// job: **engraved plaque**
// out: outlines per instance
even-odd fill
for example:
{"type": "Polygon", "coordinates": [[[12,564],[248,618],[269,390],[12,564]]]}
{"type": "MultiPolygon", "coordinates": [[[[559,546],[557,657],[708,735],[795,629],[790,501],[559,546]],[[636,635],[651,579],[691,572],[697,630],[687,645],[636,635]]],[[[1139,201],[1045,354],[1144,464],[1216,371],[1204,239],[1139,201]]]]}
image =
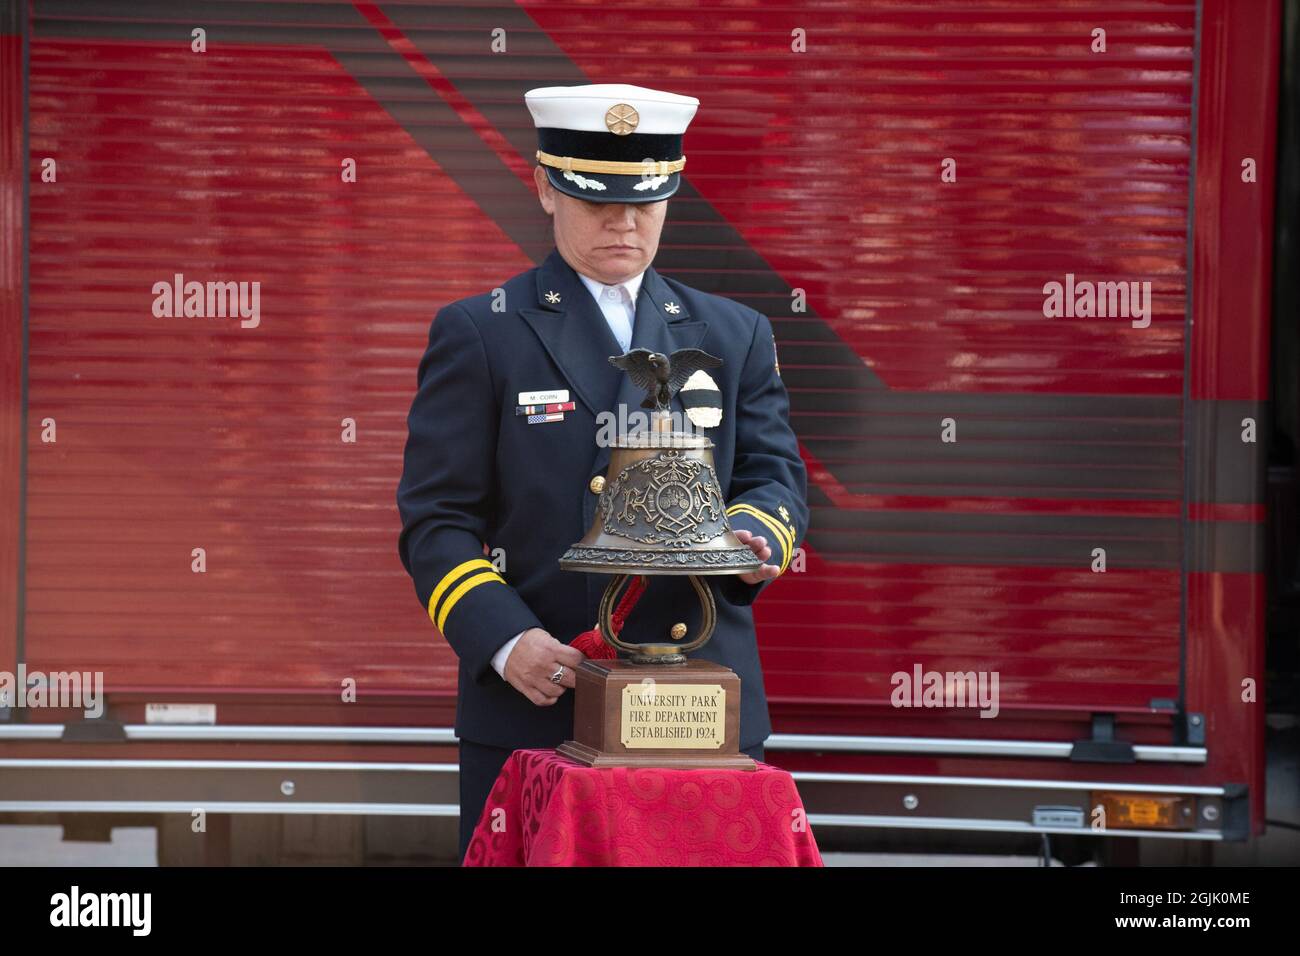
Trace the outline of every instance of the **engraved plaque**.
{"type": "Polygon", "coordinates": [[[620,739],[625,748],[686,749],[718,750],[726,740],[726,692],[720,684],[674,684],[648,679],[642,682],[626,684],[621,695],[620,739]]]}
{"type": "Polygon", "coordinates": [[[741,680],[732,670],[718,663],[692,658],[680,664],[640,664],[624,659],[587,659],[575,669],[574,737],[558,746],[557,752],[588,767],[659,767],[679,769],[717,769],[756,770],[757,762],[739,750],[741,680]]]}

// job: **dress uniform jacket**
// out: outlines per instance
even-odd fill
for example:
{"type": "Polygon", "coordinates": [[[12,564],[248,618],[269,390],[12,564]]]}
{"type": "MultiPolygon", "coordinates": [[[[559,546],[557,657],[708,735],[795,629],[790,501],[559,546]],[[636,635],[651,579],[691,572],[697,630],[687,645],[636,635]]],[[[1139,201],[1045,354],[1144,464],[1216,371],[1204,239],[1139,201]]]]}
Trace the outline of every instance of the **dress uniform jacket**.
{"type": "MultiPolygon", "coordinates": [[[[492,655],[508,640],[528,627],[541,627],[566,644],[594,625],[608,575],[561,571],[557,559],[594,524],[598,498],[592,480],[607,473],[612,449],[597,446],[598,414],[641,414],[645,393],[607,359],[622,352],[595,301],[557,249],[541,265],[508,279],[501,291],[464,298],[437,312],[419,368],[397,501],[402,524],[398,549],[421,603],[460,659],[455,731],[461,739],[510,748],[555,746],[572,736],[574,692],[567,690],[554,705],[538,707],[502,679],[491,666],[492,655]],[[559,420],[529,424],[527,414],[516,414],[521,394],[565,389],[576,406],[559,420]]],[[[632,346],[666,353],[694,346],[721,358],[723,365],[708,370],[721,396],[722,420],[701,432],[714,441],[714,464],[732,528],[764,535],[773,551],[767,562],[787,568],[808,527],[806,472],[788,418],[788,396],[779,376],[770,320],[751,308],[689,287],[647,268],[637,296],[632,346]]],[[[773,581],[748,586],[735,575],[706,577],[719,606],[712,640],[691,656],[727,664],[741,679],[740,746],[761,743],[771,733],[751,604],[773,581]]],[[[629,642],[666,641],[673,623],[684,621],[695,635],[701,612],[686,577],[653,576],[619,636],[629,642]]],[[[672,410],[684,414],[680,396],[673,396],[672,410]]]]}

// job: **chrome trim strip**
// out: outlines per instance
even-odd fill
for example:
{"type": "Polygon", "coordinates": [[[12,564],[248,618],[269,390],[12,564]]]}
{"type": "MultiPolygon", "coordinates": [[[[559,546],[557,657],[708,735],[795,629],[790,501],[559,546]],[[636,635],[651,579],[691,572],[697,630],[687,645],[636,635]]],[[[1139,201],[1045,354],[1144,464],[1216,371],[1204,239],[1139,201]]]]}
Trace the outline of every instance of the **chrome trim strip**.
{"type": "MultiPolygon", "coordinates": [[[[205,725],[129,724],[123,727],[128,740],[173,741],[286,741],[344,743],[456,744],[458,740],[452,728],[299,726],[289,725],[205,725]]],[[[934,755],[1019,757],[1045,759],[1069,759],[1073,744],[1068,742],[988,739],[814,734],[772,734],[765,743],[765,750],[786,752],[821,751],[848,753],[896,753],[934,755]]],[[[1137,761],[1202,764],[1208,760],[1207,747],[1138,744],[1133,748],[1137,761]]],[[[64,724],[0,724],[0,739],[60,739],[64,733],[64,724]]]]}
{"type": "Polygon", "coordinates": [[[928,829],[998,832],[1044,833],[1083,836],[1110,837],[1114,836],[1224,841],[1222,833],[1211,831],[1100,830],[1089,827],[1077,828],[1040,827],[1013,821],[992,821],[973,818],[910,818],[891,816],[820,814],[808,814],[807,821],[812,826],[834,826],[868,828],[928,829]]]}
{"type": "MultiPolygon", "coordinates": [[[[218,760],[28,758],[0,758],[0,768],[23,769],[210,769],[364,771],[397,771],[431,773],[456,772],[459,764],[443,763],[218,760]]],[[[1067,781],[1044,779],[999,778],[792,771],[791,776],[798,782],[819,783],[885,784],[928,786],[963,786],[1016,789],[1101,790],[1215,796],[1227,796],[1223,786],[1183,786],[1142,783],[1067,781]]]]}
{"type": "Polygon", "coordinates": [[[1221,786],[1185,786],[1115,782],[1087,782],[1038,779],[959,777],[842,773],[803,771],[790,771],[796,782],[811,782],[897,784],[924,786],[960,786],[1017,789],[1098,790],[1213,796],[1226,797],[1226,789],[1221,786]]]}
{"type": "Polygon", "coordinates": [[[458,770],[458,763],[341,762],[321,761],[289,761],[154,759],[55,758],[51,759],[29,758],[2,758],[0,762],[0,769],[12,768],[18,769],[223,769],[307,771],[369,771],[454,772],[458,770]]]}
{"type": "MultiPolygon", "coordinates": [[[[202,808],[209,813],[356,815],[361,816],[418,816],[459,817],[459,806],[452,804],[374,804],[334,803],[208,802],[202,808]]],[[[171,813],[192,815],[197,806],[191,803],[138,801],[106,802],[79,801],[0,801],[0,812],[171,813]]]]}
{"type": "Polygon", "coordinates": [[[63,735],[64,725],[60,724],[0,724],[0,740],[9,739],[58,739],[63,735]]]}
{"type": "MultiPolygon", "coordinates": [[[[1002,756],[1059,759],[1068,759],[1074,745],[1069,742],[991,739],[839,735],[819,734],[771,734],[764,745],[767,751],[825,751],[836,752],[938,754],[965,756],[1002,756]]],[[[1166,745],[1139,745],[1133,746],[1137,761],[1192,763],[1205,763],[1208,756],[1207,748],[1166,745]]]]}
{"type": "MultiPolygon", "coordinates": [[[[452,728],[303,726],[285,725],[195,725],[173,724],[126,724],[123,729],[129,740],[258,741],[274,742],[281,741],[349,743],[455,744],[459,741],[452,728]]],[[[0,739],[60,739],[64,732],[65,724],[0,724],[0,739]]]]}
{"type": "Polygon", "coordinates": [[[127,724],[124,729],[129,740],[199,740],[342,742],[362,743],[455,744],[459,741],[452,728],[392,727],[371,727],[234,725],[127,724]]]}

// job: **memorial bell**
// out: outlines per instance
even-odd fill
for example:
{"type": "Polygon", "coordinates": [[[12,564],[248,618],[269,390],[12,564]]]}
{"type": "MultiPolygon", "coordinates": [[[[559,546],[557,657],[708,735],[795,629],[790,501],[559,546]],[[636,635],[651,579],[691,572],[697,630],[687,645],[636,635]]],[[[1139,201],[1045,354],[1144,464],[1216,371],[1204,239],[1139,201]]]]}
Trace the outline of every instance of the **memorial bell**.
{"type": "Polygon", "coordinates": [[[716,606],[711,589],[700,578],[712,575],[730,575],[756,571],[762,566],[751,549],[734,535],[725,512],[726,503],[713,465],[713,443],[706,435],[674,430],[669,405],[672,394],[699,368],[720,365],[721,361],[697,349],[678,350],[671,357],[642,348],[609,359],[649,392],[643,407],[652,408],[650,430],[621,436],[613,443],[608,476],[599,496],[595,521],[585,537],[567,550],[558,563],[565,570],[614,574],[602,597],[597,624],[604,641],[639,664],[682,664],[688,653],[705,645],[716,625],[716,606]],[[691,639],[667,643],[626,643],[610,627],[614,605],[625,585],[635,575],[688,575],[704,612],[699,630],[691,639]]]}

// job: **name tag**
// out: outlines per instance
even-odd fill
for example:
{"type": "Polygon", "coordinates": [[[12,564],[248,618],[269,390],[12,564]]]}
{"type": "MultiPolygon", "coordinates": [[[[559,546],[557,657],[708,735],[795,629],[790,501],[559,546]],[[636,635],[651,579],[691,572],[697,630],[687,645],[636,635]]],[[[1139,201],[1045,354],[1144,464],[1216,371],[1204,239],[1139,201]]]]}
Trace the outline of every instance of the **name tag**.
{"type": "Polygon", "coordinates": [[[530,405],[568,402],[570,392],[566,389],[550,389],[548,390],[528,391],[520,392],[518,398],[518,405],[530,405]]]}

